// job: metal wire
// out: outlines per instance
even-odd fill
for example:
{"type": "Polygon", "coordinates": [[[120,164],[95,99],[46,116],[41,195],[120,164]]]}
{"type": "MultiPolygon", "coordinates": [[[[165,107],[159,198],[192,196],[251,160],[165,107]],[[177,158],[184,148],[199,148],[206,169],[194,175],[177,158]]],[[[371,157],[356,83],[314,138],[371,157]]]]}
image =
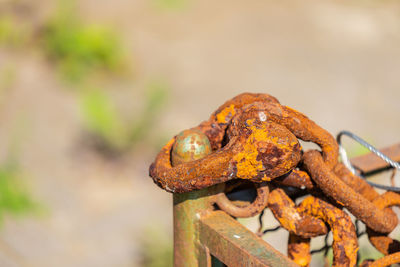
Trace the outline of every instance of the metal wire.
{"type": "Polygon", "coordinates": [[[259,227],[256,233],[258,236],[262,236],[263,235],[262,231],[263,225],[263,217],[265,210],[263,210],[258,216],[259,227]]]}
{"type": "Polygon", "coordinates": [[[269,229],[262,230],[263,228],[263,220],[262,220],[264,213],[265,210],[264,210],[258,215],[259,227],[256,233],[256,234],[261,237],[269,232],[273,232],[278,230],[283,227],[280,225],[277,226],[269,229]]]}
{"type": "MultiPolygon", "coordinates": [[[[375,154],[394,168],[400,170],[400,164],[394,161],[373,146],[355,134],[348,131],[341,131],[337,136],[337,141],[339,145],[339,153],[344,165],[354,174],[366,180],[367,179],[363,175],[355,170],[347,156],[347,154],[345,150],[341,144],[341,137],[344,135],[348,136],[375,154]]],[[[400,192],[400,187],[382,185],[367,180],[367,181],[371,186],[382,189],[390,191],[400,192]]]]}
{"type": "Polygon", "coordinates": [[[324,246],[318,249],[311,250],[310,254],[314,254],[322,252],[324,252],[324,257],[326,257],[330,248],[332,247],[332,243],[331,245],[328,244],[329,232],[325,235],[324,240],[324,246]]]}
{"type": "Polygon", "coordinates": [[[276,231],[280,229],[281,228],[283,227],[280,225],[277,226],[273,228],[267,229],[262,232],[263,235],[267,234],[267,233],[276,231]]]}

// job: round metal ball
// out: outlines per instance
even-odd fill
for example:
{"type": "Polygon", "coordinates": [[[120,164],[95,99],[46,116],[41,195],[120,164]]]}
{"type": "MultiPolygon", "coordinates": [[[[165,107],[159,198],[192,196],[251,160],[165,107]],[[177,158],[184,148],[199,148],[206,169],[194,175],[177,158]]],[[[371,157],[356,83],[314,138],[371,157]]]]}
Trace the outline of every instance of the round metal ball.
{"type": "Polygon", "coordinates": [[[171,162],[173,166],[186,162],[188,162],[203,158],[204,157],[212,152],[211,146],[208,138],[205,134],[198,130],[185,130],[180,133],[176,136],[176,139],[172,149],[171,158],[171,162]]]}

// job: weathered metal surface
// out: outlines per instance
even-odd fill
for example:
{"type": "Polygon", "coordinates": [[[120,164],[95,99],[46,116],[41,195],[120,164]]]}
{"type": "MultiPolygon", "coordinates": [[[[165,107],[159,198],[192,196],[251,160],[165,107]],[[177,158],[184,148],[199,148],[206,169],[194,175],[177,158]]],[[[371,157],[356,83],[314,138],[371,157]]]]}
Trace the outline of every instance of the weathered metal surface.
{"type": "MultiPolygon", "coordinates": [[[[206,189],[178,194],[173,194],[173,212],[174,234],[174,266],[178,266],[182,267],[187,266],[198,266],[211,267],[211,257],[209,253],[208,248],[201,244],[198,239],[198,221],[201,213],[211,209],[214,201],[214,196],[216,187],[206,189]]],[[[212,152],[207,139],[201,132],[187,130],[178,135],[177,140],[172,151],[173,159],[171,163],[175,166],[201,158],[212,152]]]]}
{"type": "Polygon", "coordinates": [[[375,261],[366,261],[360,266],[363,267],[383,267],[390,266],[393,264],[400,263],[400,252],[398,252],[381,258],[375,261]]]}
{"type": "MultiPolygon", "coordinates": [[[[351,162],[356,168],[364,173],[368,173],[373,172],[389,167],[388,163],[384,161],[373,153],[368,153],[368,154],[356,157],[351,159],[351,162]]],[[[400,162],[400,143],[384,148],[380,149],[380,151],[396,162],[400,162]]]]}
{"type": "Polygon", "coordinates": [[[305,171],[298,170],[294,170],[289,173],[280,177],[274,179],[274,182],[280,185],[295,187],[303,189],[307,189],[309,190],[314,189],[314,186],[310,177],[305,171]]]}
{"type": "Polygon", "coordinates": [[[315,236],[323,235],[327,233],[327,229],[323,221],[315,217],[309,215],[301,211],[295,204],[286,194],[283,190],[278,188],[271,191],[269,198],[268,206],[271,210],[276,219],[280,222],[281,226],[287,230],[291,233],[295,234],[304,238],[317,237],[315,236]]]}
{"type": "Polygon", "coordinates": [[[393,213],[382,210],[346,184],[333,173],[325,164],[319,152],[314,150],[305,152],[303,159],[306,167],[312,178],[326,195],[334,199],[349,210],[354,216],[362,221],[369,227],[376,231],[384,233],[389,233],[397,226],[398,220],[396,216],[393,216],[393,213]]]}
{"type": "Polygon", "coordinates": [[[380,252],[385,255],[387,255],[398,252],[400,251],[400,242],[397,240],[393,239],[386,234],[381,233],[371,230],[373,229],[368,228],[367,230],[368,238],[371,244],[380,252]]]}
{"type": "Polygon", "coordinates": [[[310,262],[311,262],[310,245],[310,238],[303,238],[291,233],[289,234],[288,249],[288,257],[294,261],[297,264],[303,267],[309,266],[310,262]]]}
{"type": "Polygon", "coordinates": [[[211,254],[215,256],[228,266],[252,266],[256,267],[260,266],[281,267],[297,266],[297,265],[264,241],[228,215],[221,211],[216,211],[208,213],[200,219],[200,241],[209,248],[211,254]]]}
{"type": "MultiPolygon", "coordinates": [[[[302,266],[308,266],[311,258],[310,238],[332,231],[333,235],[333,266],[355,266],[357,259],[357,233],[348,213],[342,210],[343,206],[358,219],[365,223],[371,244],[388,256],[375,262],[365,261],[363,265],[381,266],[399,261],[400,243],[387,235],[398,225],[397,215],[389,207],[400,204],[399,194],[388,192],[380,195],[364,180],[354,175],[342,164],[338,162],[338,145],[331,135],[301,113],[279,103],[274,97],[264,94],[244,93],[226,102],[212,114],[209,120],[176,136],[163,148],[150,168],[150,175],[156,184],[170,192],[174,192],[174,258],[175,266],[210,266],[212,262],[216,263],[218,258],[230,266],[287,266],[295,262],[302,266]],[[292,262],[273,249],[230,217],[250,217],[263,212],[264,208],[269,208],[282,227],[289,232],[288,255],[292,262]],[[247,203],[229,200],[226,193],[249,182],[256,184],[257,195],[254,201],[247,203]],[[322,151],[303,151],[298,140],[314,142],[322,151]],[[296,198],[307,196],[300,204],[296,205],[296,198]],[[213,211],[217,207],[224,211],[213,211]]],[[[352,163],[365,174],[386,168],[388,164],[371,154],[352,159],[352,163]]],[[[395,160],[400,161],[400,143],[382,151],[395,160]]],[[[259,234],[264,232],[260,223],[259,234]]]]}
{"type": "MultiPolygon", "coordinates": [[[[384,209],[388,212],[394,214],[392,210],[388,207],[400,205],[400,194],[393,192],[386,192],[380,196],[375,190],[375,189],[364,180],[359,177],[352,174],[348,169],[342,165],[337,167],[335,171],[340,178],[349,186],[355,189],[359,193],[374,204],[380,209],[384,209]]],[[[370,242],[377,250],[385,255],[390,255],[376,261],[364,261],[360,266],[388,266],[388,265],[400,262],[398,256],[390,256],[400,251],[400,242],[389,237],[388,234],[377,232],[367,227],[366,231],[370,242]]]]}
{"type": "Polygon", "coordinates": [[[238,206],[234,203],[229,200],[225,193],[226,192],[221,192],[217,195],[215,200],[218,207],[232,216],[240,218],[247,217],[252,217],[260,213],[267,207],[268,203],[269,188],[266,183],[259,183],[255,185],[257,189],[257,195],[255,200],[250,204],[243,207],[238,206]]]}
{"type": "Polygon", "coordinates": [[[365,198],[370,201],[372,201],[378,197],[379,195],[372,186],[367,183],[368,182],[358,176],[354,175],[349,169],[342,164],[337,164],[333,170],[337,177],[341,179],[348,186],[360,194],[365,198]]]}
{"type": "Polygon", "coordinates": [[[195,160],[200,159],[212,152],[211,145],[209,141],[207,136],[198,130],[186,130],[177,135],[175,142],[172,149],[171,156],[171,162],[173,167],[186,162],[190,162],[195,160]]]}
{"type": "Polygon", "coordinates": [[[185,192],[206,187],[236,178],[247,179],[257,182],[270,180],[282,176],[295,168],[300,160],[301,154],[301,147],[297,139],[314,142],[321,147],[326,164],[332,167],[337,163],[338,151],[338,146],[335,140],[330,134],[304,115],[288,107],[281,105],[274,97],[264,94],[256,94],[244,93],[230,100],[223,105],[211,116],[209,120],[192,129],[201,131],[207,136],[213,149],[212,153],[205,157],[196,161],[186,162],[177,166],[171,166],[171,150],[175,142],[175,137],[163,148],[150,168],[150,175],[157,184],[164,189],[171,192],[185,192]]]}
{"type": "Polygon", "coordinates": [[[174,241],[174,266],[185,267],[200,266],[209,267],[211,259],[206,247],[199,242],[199,232],[198,225],[200,214],[212,208],[212,202],[213,194],[211,189],[204,189],[197,191],[179,194],[174,194],[173,199],[173,205],[174,241]]]}
{"type": "Polygon", "coordinates": [[[320,199],[309,195],[299,206],[300,210],[324,221],[329,224],[333,235],[333,266],[354,266],[357,261],[358,244],[354,226],[349,215],[343,211],[320,199]]]}
{"type": "MultiPolygon", "coordinates": [[[[391,238],[386,234],[374,231],[367,227],[368,238],[371,243],[377,250],[386,255],[394,253],[400,251],[400,242],[391,238]]],[[[382,209],[394,206],[400,206],[400,194],[393,192],[386,192],[375,199],[373,203],[382,209]]]]}

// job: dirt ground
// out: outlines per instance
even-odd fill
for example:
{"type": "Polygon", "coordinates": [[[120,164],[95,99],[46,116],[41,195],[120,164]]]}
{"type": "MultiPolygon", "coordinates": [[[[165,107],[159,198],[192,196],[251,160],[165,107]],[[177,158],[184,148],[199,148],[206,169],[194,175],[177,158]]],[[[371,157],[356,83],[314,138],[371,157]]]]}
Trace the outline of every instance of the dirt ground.
{"type": "MultiPolygon", "coordinates": [[[[245,91],[269,93],[285,104],[303,112],[334,135],[343,129],[352,130],[380,147],[399,142],[400,86],[400,3],[396,1],[244,1],[203,1],[187,0],[182,8],[172,10],[156,8],[153,1],[137,0],[84,0],[79,2],[81,11],[87,20],[109,24],[118,29],[131,55],[129,59],[135,67],[135,83],[142,84],[154,77],[163,77],[171,85],[171,101],[156,129],[169,137],[208,118],[209,114],[227,99],[245,91]]],[[[16,79],[0,111],[0,157],[12,140],[16,128],[25,128],[21,144],[21,163],[33,193],[47,208],[46,214],[20,219],[7,217],[0,234],[0,266],[65,267],[138,266],[138,241],[146,226],[155,225],[171,234],[171,196],[157,188],[148,177],[148,168],[156,153],[154,149],[141,146],[122,160],[112,161],[99,156],[92,151],[79,149],[79,137],[81,133],[81,118],[73,92],[55,76],[51,65],[36,51],[12,51],[0,49],[0,68],[12,63],[16,70],[16,79]]],[[[51,12],[54,2],[41,0],[37,2],[42,17],[51,12]]],[[[140,105],[139,99],[125,99],[128,105],[140,105]]],[[[273,243],[284,251],[285,244],[273,243]]]]}

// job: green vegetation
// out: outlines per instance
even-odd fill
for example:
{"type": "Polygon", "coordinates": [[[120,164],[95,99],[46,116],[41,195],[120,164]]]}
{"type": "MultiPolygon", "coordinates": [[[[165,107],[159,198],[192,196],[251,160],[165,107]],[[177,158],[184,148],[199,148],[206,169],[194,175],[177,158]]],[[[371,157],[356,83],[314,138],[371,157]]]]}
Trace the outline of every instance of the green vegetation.
{"type": "MultiPolygon", "coordinates": [[[[37,210],[39,208],[38,204],[33,201],[29,194],[28,190],[21,179],[22,177],[22,172],[20,167],[17,162],[16,158],[20,137],[23,132],[18,130],[18,131],[13,132],[11,141],[9,145],[12,148],[6,154],[4,162],[0,162],[0,224],[6,214],[19,215],[37,210]]],[[[14,65],[9,64],[0,69],[0,109],[6,101],[6,94],[15,80],[16,76],[14,65]]],[[[4,24],[4,19],[0,23],[0,38],[3,42],[5,40],[14,42],[17,35],[13,35],[14,33],[7,35],[9,30],[13,29],[8,22],[4,24]]]]}
{"type": "Polygon", "coordinates": [[[86,77],[99,71],[110,71],[114,72],[120,69],[123,65],[123,57],[120,42],[116,35],[109,28],[99,25],[89,25],[82,22],[75,9],[70,5],[64,3],[60,5],[59,11],[55,15],[45,26],[42,38],[42,42],[45,53],[58,64],[59,69],[65,78],[70,81],[79,81],[86,77]]]}
{"type": "Polygon", "coordinates": [[[152,83],[145,89],[148,93],[144,100],[144,107],[134,118],[123,116],[112,99],[110,98],[104,85],[99,86],[95,78],[100,78],[106,74],[116,73],[126,67],[123,57],[122,48],[118,36],[107,28],[102,26],[85,24],[78,14],[73,2],[60,1],[58,11],[46,24],[40,39],[41,47],[46,55],[57,65],[58,69],[67,81],[75,82],[74,87],[79,88],[78,97],[86,128],[93,138],[97,147],[106,152],[121,152],[133,147],[138,141],[146,138],[163,106],[167,96],[167,86],[161,82],[152,83]]]}
{"type": "Polygon", "coordinates": [[[123,148],[125,141],[122,137],[126,136],[124,125],[114,104],[106,94],[104,91],[93,89],[83,92],[81,102],[82,111],[86,124],[86,128],[94,135],[110,147],[118,149],[123,148]]]}
{"type": "Polygon", "coordinates": [[[38,206],[30,197],[28,191],[20,179],[21,177],[21,172],[17,164],[11,161],[7,161],[7,162],[0,165],[0,220],[7,213],[11,214],[18,215],[31,211],[35,210],[38,206]]]}
{"type": "Polygon", "coordinates": [[[86,125],[86,129],[100,142],[101,147],[109,151],[120,152],[133,147],[139,140],[144,140],[153,127],[155,121],[166,102],[168,89],[166,85],[162,83],[152,83],[148,89],[148,93],[144,101],[144,107],[138,115],[133,118],[125,118],[119,113],[115,104],[110,98],[105,91],[93,89],[84,91],[81,97],[81,107],[86,125]]]}
{"type": "Polygon", "coordinates": [[[1,222],[5,214],[20,215],[27,213],[41,211],[42,208],[40,204],[33,200],[24,182],[24,173],[18,161],[21,142],[24,138],[26,133],[26,122],[17,119],[17,123],[16,127],[12,129],[11,139],[8,145],[4,160],[0,164],[0,222],[1,222]]]}
{"type": "Polygon", "coordinates": [[[173,260],[173,245],[172,238],[168,237],[166,233],[161,231],[159,228],[149,228],[144,231],[144,234],[139,242],[140,251],[141,267],[168,267],[172,266],[173,260]]]}
{"type": "MultiPolygon", "coordinates": [[[[167,96],[168,89],[165,83],[159,82],[153,82],[146,89],[147,94],[143,100],[143,109],[133,117],[123,116],[112,99],[111,100],[104,85],[99,86],[97,80],[113,73],[118,73],[127,66],[123,59],[124,55],[120,41],[116,33],[104,26],[85,23],[80,16],[74,1],[59,0],[58,9],[48,21],[42,26],[40,31],[35,30],[38,34],[38,42],[31,42],[38,46],[41,50],[52,62],[65,80],[74,83],[74,87],[79,89],[77,93],[85,123],[85,127],[94,138],[96,144],[106,151],[119,152],[132,148],[138,141],[146,138],[154,125],[154,121],[164,106],[167,96]],[[99,89],[86,90],[87,87],[94,87],[99,89]]],[[[14,47],[27,37],[22,28],[11,16],[5,16],[0,19],[0,43],[7,43],[14,47]]],[[[12,72],[6,71],[0,74],[0,93],[4,92],[12,80],[12,72]]],[[[185,0],[157,0],[162,5],[170,7],[181,5],[185,0]]]]}

